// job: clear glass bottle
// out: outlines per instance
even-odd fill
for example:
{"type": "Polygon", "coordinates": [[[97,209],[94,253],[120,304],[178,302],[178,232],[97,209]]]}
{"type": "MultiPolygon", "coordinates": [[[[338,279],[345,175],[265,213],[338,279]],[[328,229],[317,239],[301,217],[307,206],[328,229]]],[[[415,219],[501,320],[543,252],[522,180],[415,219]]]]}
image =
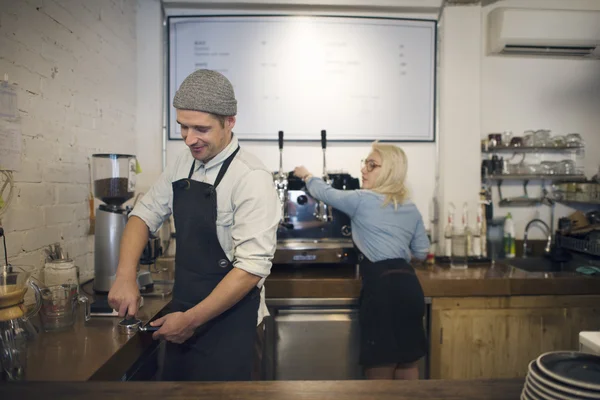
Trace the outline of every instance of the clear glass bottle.
{"type": "Polygon", "coordinates": [[[482,220],[482,211],[481,207],[478,207],[476,226],[473,233],[472,242],[472,255],[479,258],[483,255],[482,235],[482,227],[483,229],[482,220]]]}
{"type": "Polygon", "coordinates": [[[453,233],[452,238],[451,268],[456,269],[466,269],[468,266],[468,258],[470,253],[471,233],[468,227],[468,219],[466,207],[463,207],[462,226],[456,228],[453,233]]]}
{"type": "Polygon", "coordinates": [[[472,232],[470,227],[469,227],[468,204],[465,202],[463,205],[462,223],[463,227],[463,232],[465,236],[466,242],[466,253],[467,257],[471,256],[473,255],[472,244],[472,232]]]}
{"type": "Polygon", "coordinates": [[[444,230],[444,255],[448,257],[452,257],[452,247],[453,225],[453,213],[449,213],[448,217],[448,221],[446,226],[444,230]]]}
{"type": "Polygon", "coordinates": [[[491,201],[490,191],[482,188],[480,192],[480,198],[478,210],[478,229],[481,223],[480,234],[481,243],[480,250],[480,256],[484,258],[488,257],[488,251],[487,247],[488,243],[487,232],[487,221],[491,220],[491,216],[492,215],[488,216],[488,208],[491,201]]]}

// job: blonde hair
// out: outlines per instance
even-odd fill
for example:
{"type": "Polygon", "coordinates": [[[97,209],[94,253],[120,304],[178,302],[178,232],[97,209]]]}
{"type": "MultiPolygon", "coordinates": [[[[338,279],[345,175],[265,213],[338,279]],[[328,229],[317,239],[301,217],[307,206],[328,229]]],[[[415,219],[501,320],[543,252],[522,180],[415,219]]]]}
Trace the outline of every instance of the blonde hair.
{"type": "Polygon", "coordinates": [[[384,207],[393,202],[395,210],[399,204],[402,204],[408,197],[408,190],[405,185],[407,170],[407,158],[404,152],[400,147],[390,144],[383,144],[376,141],[372,144],[372,151],[377,153],[381,158],[381,169],[379,174],[374,183],[372,191],[385,195],[384,207]]]}

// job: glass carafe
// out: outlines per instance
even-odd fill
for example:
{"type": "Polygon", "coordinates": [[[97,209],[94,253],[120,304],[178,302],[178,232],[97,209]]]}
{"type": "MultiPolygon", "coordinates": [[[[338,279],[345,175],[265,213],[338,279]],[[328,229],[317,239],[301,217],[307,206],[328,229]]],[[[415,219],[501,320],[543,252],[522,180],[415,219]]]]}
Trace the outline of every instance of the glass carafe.
{"type": "Polygon", "coordinates": [[[25,266],[5,266],[0,269],[0,363],[3,379],[14,380],[23,379],[25,373],[27,358],[27,342],[36,337],[37,331],[29,319],[36,315],[41,305],[41,296],[39,287],[29,278],[36,268],[25,266]],[[28,287],[34,289],[36,302],[34,306],[28,308],[25,304],[24,297],[28,287]]]}

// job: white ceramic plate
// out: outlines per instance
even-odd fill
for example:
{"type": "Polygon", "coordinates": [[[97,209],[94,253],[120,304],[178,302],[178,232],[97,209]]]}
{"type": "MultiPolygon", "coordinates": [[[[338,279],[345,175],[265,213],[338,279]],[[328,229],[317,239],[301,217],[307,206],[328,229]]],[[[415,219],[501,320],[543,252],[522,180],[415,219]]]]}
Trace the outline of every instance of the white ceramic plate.
{"type": "Polygon", "coordinates": [[[537,383],[529,374],[526,379],[526,387],[533,393],[539,397],[545,400],[580,400],[580,398],[570,397],[571,396],[562,395],[555,393],[548,389],[545,389],[542,384],[537,383]]]}
{"type": "Polygon", "coordinates": [[[544,399],[532,393],[531,389],[527,386],[525,386],[524,389],[526,399],[531,400],[544,400],[544,399]]]}
{"type": "Polygon", "coordinates": [[[529,365],[529,373],[536,383],[537,383],[548,390],[552,392],[552,394],[561,398],[565,398],[565,396],[570,396],[576,399],[589,399],[600,400],[600,393],[583,389],[576,388],[566,385],[547,376],[543,374],[537,366],[536,360],[533,360],[529,365]]]}
{"type": "Polygon", "coordinates": [[[546,375],[571,387],[587,389],[591,391],[596,391],[600,397],[600,356],[586,353],[567,351],[544,353],[536,359],[536,364],[541,371],[546,375]]]}

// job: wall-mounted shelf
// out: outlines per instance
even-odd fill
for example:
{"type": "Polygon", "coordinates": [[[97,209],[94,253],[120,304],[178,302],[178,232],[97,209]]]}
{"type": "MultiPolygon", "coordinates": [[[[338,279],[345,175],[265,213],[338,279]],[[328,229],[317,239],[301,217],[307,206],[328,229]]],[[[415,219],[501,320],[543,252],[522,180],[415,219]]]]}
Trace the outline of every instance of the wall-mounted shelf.
{"type": "Polygon", "coordinates": [[[561,199],[557,199],[556,202],[558,202],[566,204],[573,203],[571,204],[591,205],[600,205],[600,201],[595,201],[589,200],[591,201],[579,200],[573,200],[561,199]]]}
{"type": "Polygon", "coordinates": [[[558,152],[574,151],[584,149],[584,146],[564,146],[556,147],[552,146],[542,147],[541,146],[535,147],[527,147],[521,146],[517,147],[509,146],[496,146],[494,147],[490,147],[487,149],[483,148],[481,149],[482,153],[495,153],[499,152],[518,153],[525,153],[558,152]]]}
{"type": "Polygon", "coordinates": [[[579,171],[576,167],[584,156],[585,145],[572,143],[572,145],[554,146],[505,146],[501,145],[492,147],[481,145],[482,160],[482,184],[491,192],[492,185],[497,186],[499,198],[498,207],[532,207],[543,205],[553,207],[556,202],[562,200],[555,200],[545,186],[550,182],[561,183],[577,183],[586,181],[585,175],[581,173],[573,174],[534,173],[526,174],[513,173],[509,174],[503,174],[504,171],[516,172],[520,170],[524,172],[543,171],[550,169],[556,171],[569,171],[573,168],[572,172],[579,171]],[[519,181],[524,190],[521,196],[503,197],[502,186],[507,181],[512,181],[511,185],[519,181]],[[528,186],[531,181],[541,182],[542,190],[541,195],[529,197],[528,186]],[[510,168],[518,165],[508,163],[518,155],[522,157],[520,163],[526,167],[539,165],[540,168],[510,168]],[[556,161],[552,161],[560,157],[567,159],[574,165],[563,165],[556,161]],[[528,154],[532,154],[535,164],[525,164],[524,161],[528,154]],[[550,163],[544,164],[547,160],[545,154],[549,154],[549,160],[557,164],[556,170],[550,163]],[[551,168],[541,168],[542,166],[551,168]]]}
{"type": "Polygon", "coordinates": [[[512,198],[502,198],[499,202],[499,207],[526,207],[533,206],[541,204],[548,202],[545,197],[536,198],[522,197],[514,197],[512,198]]]}
{"type": "Polygon", "coordinates": [[[564,175],[538,174],[504,174],[500,175],[490,175],[485,178],[488,180],[494,181],[513,180],[523,180],[527,181],[532,180],[547,180],[551,181],[574,182],[581,182],[586,180],[585,175],[576,174],[564,175]]]}

